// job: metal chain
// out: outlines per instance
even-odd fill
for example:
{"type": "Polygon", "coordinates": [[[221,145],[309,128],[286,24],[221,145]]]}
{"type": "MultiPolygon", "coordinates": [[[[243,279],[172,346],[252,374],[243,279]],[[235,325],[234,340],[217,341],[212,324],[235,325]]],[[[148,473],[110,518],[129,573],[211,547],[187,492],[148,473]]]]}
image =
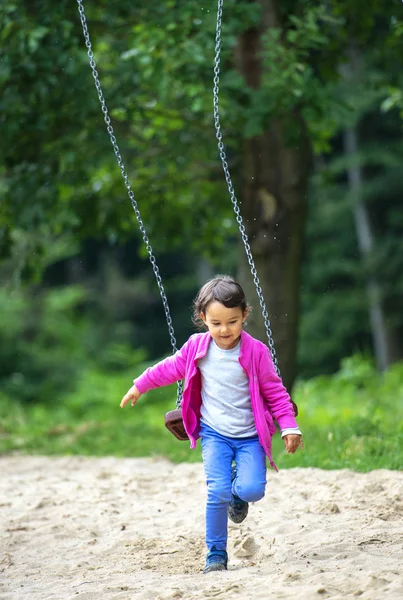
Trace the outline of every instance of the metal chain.
{"type": "Polygon", "coordinates": [[[226,155],[225,148],[222,138],[219,111],[219,94],[220,72],[221,39],[222,23],[222,15],[224,0],[218,0],[216,30],[213,89],[214,117],[216,136],[218,143],[218,148],[231,200],[248,261],[258,297],[265,326],[269,347],[277,374],[280,376],[280,371],[276,354],[271,326],[263,294],[245,228],[238,203],[233,186],[226,155]]]}
{"type": "MultiPolygon", "coordinates": [[[[176,340],[170,311],[167,298],[155,257],[140,212],[138,205],[133,192],[117,142],[111,122],[100,82],[88,29],[87,22],[84,9],[83,0],[77,0],[78,8],[89,59],[93,77],[97,91],[107,129],[120,170],[136,217],[146,250],[148,254],[156,280],[163,305],[173,352],[177,352],[176,340]]],[[[178,385],[176,407],[180,409],[183,390],[183,385],[179,380],[178,385]]]]}

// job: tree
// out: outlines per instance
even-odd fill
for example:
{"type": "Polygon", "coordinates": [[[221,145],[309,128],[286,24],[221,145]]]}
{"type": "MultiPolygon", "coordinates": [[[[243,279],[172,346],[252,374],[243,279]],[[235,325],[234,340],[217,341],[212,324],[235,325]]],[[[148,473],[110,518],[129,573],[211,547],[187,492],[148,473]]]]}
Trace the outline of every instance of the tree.
{"type": "MultiPolygon", "coordinates": [[[[384,12],[384,7],[375,1],[371,6],[371,18],[363,20],[353,7],[347,7],[348,18],[344,31],[345,48],[340,66],[341,79],[334,92],[349,109],[336,127],[342,135],[343,159],[338,159],[338,177],[344,169],[348,183],[347,197],[350,202],[355,224],[357,244],[361,255],[357,275],[366,292],[373,349],[379,370],[383,370],[402,355],[402,349],[399,350],[398,334],[395,319],[388,311],[388,292],[380,270],[381,242],[374,234],[376,226],[373,222],[370,198],[378,204],[380,211],[386,214],[388,210],[377,188],[370,192],[370,186],[379,167],[392,167],[396,160],[392,154],[397,151],[387,141],[376,151],[367,145],[371,135],[371,129],[365,123],[369,116],[378,123],[376,133],[379,143],[383,137],[379,130],[384,120],[379,113],[379,108],[388,88],[390,79],[396,80],[398,74],[392,66],[394,60],[390,48],[396,49],[396,20],[393,16],[395,7],[391,7],[389,14],[384,12]],[[378,44],[368,50],[366,46],[376,26],[378,44]],[[389,49],[384,51],[379,48],[389,49]]],[[[382,268],[385,273],[388,269],[385,263],[382,268]]]]}
{"type": "MultiPolygon", "coordinates": [[[[277,85],[285,88],[289,82],[293,87],[291,93],[299,90],[272,67],[273,40],[281,44],[279,33],[284,30],[276,4],[272,1],[259,3],[261,8],[261,21],[240,35],[238,57],[239,67],[249,91],[251,115],[249,119],[256,122],[244,141],[242,157],[242,208],[255,262],[271,317],[275,342],[285,384],[290,388],[296,375],[296,355],[298,328],[300,271],[302,244],[304,236],[306,209],[306,197],[311,158],[311,146],[306,127],[296,95],[295,102],[291,101],[284,111],[273,115],[273,99],[268,99],[269,92],[274,91],[273,80],[277,79],[277,85]],[[264,49],[265,40],[267,44],[265,56],[264,49]]],[[[253,284],[251,280],[247,261],[241,261],[240,278],[245,281],[251,298],[253,284]]],[[[263,338],[261,321],[256,319],[252,326],[253,333],[263,338]]],[[[280,53],[276,58],[288,58],[280,53]]]]}
{"type": "MultiPolygon", "coordinates": [[[[376,35],[380,43],[371,50],[371,63],[385,70],[377,102],[396,97],[399,43],[390,36],[396,1],[388,6],[373,0],[364,9],[344,0],[320,3],[297,0],[225,0],[220,105],[226,151],[273,326],[275,341],[285,382],[290,388],[296,373],[295,359],[298,329],[300,277],[312,155],[323,155],[329,166],[337,150],[343,117],[348,111],[346,93],[335,93],[348,30],[360,40],[362,31],[372,31],[375,18],[382,24],[376,35]]],[[[0,8],[1,37],[8,50],[0,64],[0,78],[6,92],[0,97],[0,116],[2,128],[0,185],[4,196],[0,208],[1,252],[25,278],[67,253],[75,253],[80,242],[94,236],[116,243],[129,239],[138,228],[113,154],[92,81],[75,3],[64,0],[50,7],[48,2],[24,3],[3,2],[0,8]]],[[[95,57],[117,140],[150,236],[159,254],[170,248],[191,249],[216,265],[225,264],[236,235],[236,227],[217,155],[212,119],[211,81],[214,52],[215,10],[193,3],[178,4],[172,0],[157,0],[141,5],[122,0],[118,3],[100,2],[86,6],[95,57]]],[[[254,296],[242,253],[237,267],[254,305],[254,296]]],[[[258,320],[249,327],[265,339],[258,320]]],[[[321,291],[316,290],[315,305],[319,305],[321,291]]],[[[387,303],[397,295],[392,291],[387,303]]]]}
{"type": "MultiPolygon", "coordinates": [[[[374,250],[374,239],[368,209],[362,198],[362,188],[363,176],[361,166],[354,161],[359,149],[359,142],[356,127],[352,125],[343,131],[344,152],[349,159],[349,165],[347,169],[347,174],[357,236],[358,246],[364,262],[370,257],[374,250]]],[[[384,371],[392,361],[392,353],[389,348],[388,336],[380,286],[378,279],[375,274],[370,274],[366,282],[369,316],[377,365],[379,371],[384,371]]],[[[351,63],[342,70],[346,81],[351,86],[360,76],[356,68],[357,58],[353,49],[350,53],[351,63]]]]}

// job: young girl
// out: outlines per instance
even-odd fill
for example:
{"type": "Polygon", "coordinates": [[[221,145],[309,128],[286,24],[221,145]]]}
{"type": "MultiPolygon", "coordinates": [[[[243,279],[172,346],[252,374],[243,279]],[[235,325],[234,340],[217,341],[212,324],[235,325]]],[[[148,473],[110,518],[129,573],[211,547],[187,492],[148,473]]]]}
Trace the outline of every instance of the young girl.
{"type": "Polygon", "coordinates": [[[279,424],[287,452],[294,453],[299,446],[303,448],[302,437],[295,420],[293,408],[290,398],[275,370],[268,347],[245,332],[243,326],[249,311],[244,292],[239,284],[228,276],[217,276],[202,287],[194,301],[194,322],[203,321],[208,331],[192,335],[179,351],[148,369],[136,379],[119,405],[123,408],[129,401],[134,406],[141,395],[151,389],[170,384],[179,380],[185,380],[182,404],[183,423],[193,449],[200,436],[207,487],[206,532],[207,555],[204,573],[227,569],[227,537],[228,517],[236,523],[241,523],[247,516],[249,502],[256,502],[264,496],[266,483],[266,455],[275,470],[271,454],[271,440],[276,429],[273,419],[279,424]]]}

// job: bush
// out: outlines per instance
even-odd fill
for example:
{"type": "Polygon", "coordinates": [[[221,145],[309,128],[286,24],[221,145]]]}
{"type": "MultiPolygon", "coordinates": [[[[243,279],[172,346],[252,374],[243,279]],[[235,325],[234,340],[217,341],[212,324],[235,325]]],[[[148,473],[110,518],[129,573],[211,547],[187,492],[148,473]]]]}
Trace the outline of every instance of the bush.
{"type": "Polygon", "coordinates": [[[4,290],[0,292],[0,310],[2,317],[0,321],[0,376],[3,392],[14,400],[47,404],[51,404],[59,397],[74,389],[82,372],[95,364],[108,370],[123,369],[134,362],[145,359],[145,352],[139,351],[134,359],[132,351],[126,341],[131,332],[130,326],[110,327],[97,318],[96,313],[87,311],[88,300],[83,289],[77,285],[48,290],[32,288],[9,293],[4,290]]]}
{"type": "Polygon", "coordinates": [[[347,467],[363,471],[379,468],[401,469],[403,464],[403,363],[395,364],[385,373],[381,375],[376,371],[373,361],[364,356],[357,355],[343,360],[340,371],[332,376],[322,376],[297,384],[294,393],[294,397],[300,409],[299,424],[303,431],[306,449],[304,453],[290,457],[282,452],[277,439],[276,448],[280,453],[279,466],[316,466],[324,468],[342,468],[347,467]]]}

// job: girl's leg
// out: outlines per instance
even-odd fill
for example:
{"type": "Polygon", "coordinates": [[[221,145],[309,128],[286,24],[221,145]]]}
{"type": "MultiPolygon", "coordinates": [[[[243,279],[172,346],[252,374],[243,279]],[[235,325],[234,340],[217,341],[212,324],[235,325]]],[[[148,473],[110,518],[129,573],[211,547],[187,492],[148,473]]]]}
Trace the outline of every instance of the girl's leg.
{"type": "Polygon", "coordinates": [[[219,434],[209,427],[203,424],[201,429],[202,455],[206,477],[207,489],[206,522],[206,544],[209,551],[214,547],[218,550],[226,550],[227,540],[228,519],[227,517],[228,505],[231,498],[231,466],[234,455],[234,450],[230,440],[219,434]]]}
{"type": "Polygon", "coordinates": [[[266,457],[263,449],[257,437],[256,438],[238,439],[236,442],[236,451],[235,455],[236,469],[236,477],[233,482],[231,492],[246,502],[255,502],[263,498],[265,493],[266,479],[266,457]]]}

